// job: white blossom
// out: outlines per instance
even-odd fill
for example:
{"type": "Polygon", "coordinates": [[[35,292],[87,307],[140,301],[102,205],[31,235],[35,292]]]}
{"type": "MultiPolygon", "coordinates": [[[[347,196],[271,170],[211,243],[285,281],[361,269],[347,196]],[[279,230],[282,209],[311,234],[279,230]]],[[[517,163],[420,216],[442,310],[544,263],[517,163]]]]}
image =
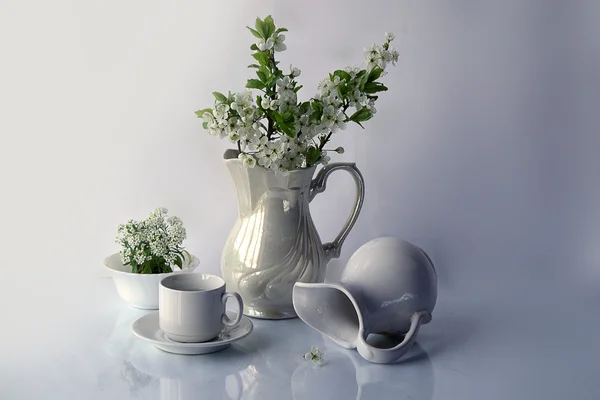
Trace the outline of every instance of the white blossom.
{"type": "Polygon", "coordinates": [[[318,346],[311,346],[311,348],[310,352],[306,353],[303,357],[306,361],[311,361],[313,365],[313,366],[318,367],[322,366],[325,362],[324,355],[324,353],[320,351],[317,347],[318,346]]]}
{"type": "Polygon", "coordinates": [[[272,110],[277,109],[278,105],[279,105],[277,100],[272,100],[267,97],[263,97],[261,100],[261,107],[266,110],[272,110]]]}
{"type": "Polygon", "coordinates": [[[274,34],[269,40],[273,39],[273,47],[276,52],[281,52],[286,50],[287,46],[283,43],[285,40],[285,35],[281,34],[274,34]]]}
{"type": "Polygon", "coordinates": [[[393,41],[395,39],[395,35],[393,33],[387,32],[385,34],[386,41],[389,42],[393,41]]]}
{"type": "Polygon", "coordinates": [[[339,130],[343,130],[346,128],[346,124],[345,120],[346,118],[342,112],[338,112],[334,117],[332,121],[333,123],[331,127],[331,131],[334,133],[338,131],[339,128],[339,130]]]}
{"type": "Polygon", "coordinates": [[[271,36],[271,38],[268,38],[265,42],[265,39],[259,39],[259,40],[256,44],[259,50],[262,51],[269,50],[274,47],[274,40],[271,36]]]}
{"type": "Polygon", "coordinates": [[[397,62],[399,58],[399,54],[398,51],[394,50],[391,50],[392,60],[391,59],[392,65],[396,65],[396,61],[397,62]]]}
{"type": "Polygon", "coordinates": [[[249,168],[254,168],[256,164],[256,159],[251,155],[246,155],[245,159],[243,161],[245,166],[249,168]]]}
{"type": "Polygon", "coordinates": [[[301,70],[295,67],[293,67],[290,63],[290,76],[294,78],[299,77],[301,74],[301,70]]]}
{"type": "Polygon", "coordinates": [[[226,103],[221,103],[216,106],[214,111],[213,113],[214,117],[218,120],[226,118],[228,112],[230,108],[229,105],[225,104],[226,103]]]}

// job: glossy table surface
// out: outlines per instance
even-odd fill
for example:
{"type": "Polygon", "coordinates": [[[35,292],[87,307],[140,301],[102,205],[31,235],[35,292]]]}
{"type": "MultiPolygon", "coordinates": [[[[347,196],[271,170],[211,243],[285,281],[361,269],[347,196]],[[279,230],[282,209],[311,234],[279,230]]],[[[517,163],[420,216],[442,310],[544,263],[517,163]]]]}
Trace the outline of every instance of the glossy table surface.
{"type": "Polygon", "coordinates": [[[130,308],[119,299],[110,278],[97,278],[72,289],[68,295],[47,296],[45,300],[19,314],[8,314],[0,347],[2,352],[0,390],[0,399],[278,399],[409,399],[416,400],[447,399],[599,399],[600,395],[598,336],[600,296],[541,284],[537,287],[521,282],[505,283],[495,292],[492,284],[471,290],[469,296],[461,296],[460,292],[442,288],[432,322],[422,328],[416,345],[404,359],[394,365],[378,365],[365,362],[356,351],[342,349],[297,319],[281,321],[254,320],[254,332],[223,352],[199,356],[183,356],[166,353],[131,335],[131,323],[148,312],[130,308]],[[315,367],[301,357],[314,345],[325,352],[326,365],[315,367]]]}

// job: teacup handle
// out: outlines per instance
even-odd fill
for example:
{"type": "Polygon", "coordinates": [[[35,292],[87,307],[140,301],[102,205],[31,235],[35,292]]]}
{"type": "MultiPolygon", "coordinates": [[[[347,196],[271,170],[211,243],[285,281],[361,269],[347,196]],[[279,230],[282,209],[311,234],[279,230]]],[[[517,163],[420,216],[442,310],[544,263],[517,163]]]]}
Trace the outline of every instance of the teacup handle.
{"type": "Polygon", "coordinates": [[[364,182],[362,175],[354,163],[333,163],[323,167],[318,173],[311,183],[311,187],[309,201],[312,201],[316,195],[325,191],[327,180],[330,174],[338,170],[344,170],[351,174],[356,184],[356,199],[353,209],[344,226],[333,242],[323,244],[327,261],[331,259],[340,257],[342,245],[356,221],[358,217],[363,204],[365,191],[364,182]]]}
{"type": "Polygon", "coordinates": [[[238,324],[241,320],[243,313],[243,301],[241,297],[238,293],[234,292],[226,292],[222,297],[222,302],[224,306],[226,306],[227,300],[231,298],[236,300],[238,307],[237,313],[235,319],[230,319],[225,312],[222,317],[222,321],[225,326],[233,326],[238,324]]]}

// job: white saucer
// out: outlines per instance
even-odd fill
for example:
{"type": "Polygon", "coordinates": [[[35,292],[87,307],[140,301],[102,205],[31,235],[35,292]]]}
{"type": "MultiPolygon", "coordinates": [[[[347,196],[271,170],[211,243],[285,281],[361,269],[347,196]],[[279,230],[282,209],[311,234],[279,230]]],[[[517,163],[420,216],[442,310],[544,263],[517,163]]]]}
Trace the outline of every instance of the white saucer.
{"type": "MultiPolygon", "coordinates": [[[[213,353],[227,348],[230,344],[239,340],[245,337],[251,333],[253,329],[253,323],[244,315],[239,324],[233,327],[225,327],[221,332],[218,337],[208,342],[192,343],[187,343],[177,342],[169,339],[159,327],[159,315],[158,311],[146,315],[136,320],[132,325],[132,332],[138,337],[154,344],[159,349],[171,353],[189,355],[195,355],[213,353]]],[[[227,312],[230,318],[234,320],[235,314],[227,312]]]]}

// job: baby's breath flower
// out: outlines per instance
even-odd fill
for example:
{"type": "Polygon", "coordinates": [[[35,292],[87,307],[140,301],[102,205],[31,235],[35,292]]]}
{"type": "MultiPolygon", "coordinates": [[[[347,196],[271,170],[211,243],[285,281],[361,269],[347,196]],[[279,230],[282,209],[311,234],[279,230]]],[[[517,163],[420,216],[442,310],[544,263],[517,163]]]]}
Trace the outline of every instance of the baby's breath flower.
{"type": "Polygon", "coordinates": [[[186,231],[180,218],[173,216],[168,216],[167,208],[157,208],[150,213],[146,219],[138,222],[131,220],[126,224],[118,226],[118,233],[116,241],[122,246],[121,253],[124,265],[131,265],[133,273],[156,273],[171,272],[174,264],[182,265],[183,259],[183,249],[181,245],[186,236],[186,231]]]}

